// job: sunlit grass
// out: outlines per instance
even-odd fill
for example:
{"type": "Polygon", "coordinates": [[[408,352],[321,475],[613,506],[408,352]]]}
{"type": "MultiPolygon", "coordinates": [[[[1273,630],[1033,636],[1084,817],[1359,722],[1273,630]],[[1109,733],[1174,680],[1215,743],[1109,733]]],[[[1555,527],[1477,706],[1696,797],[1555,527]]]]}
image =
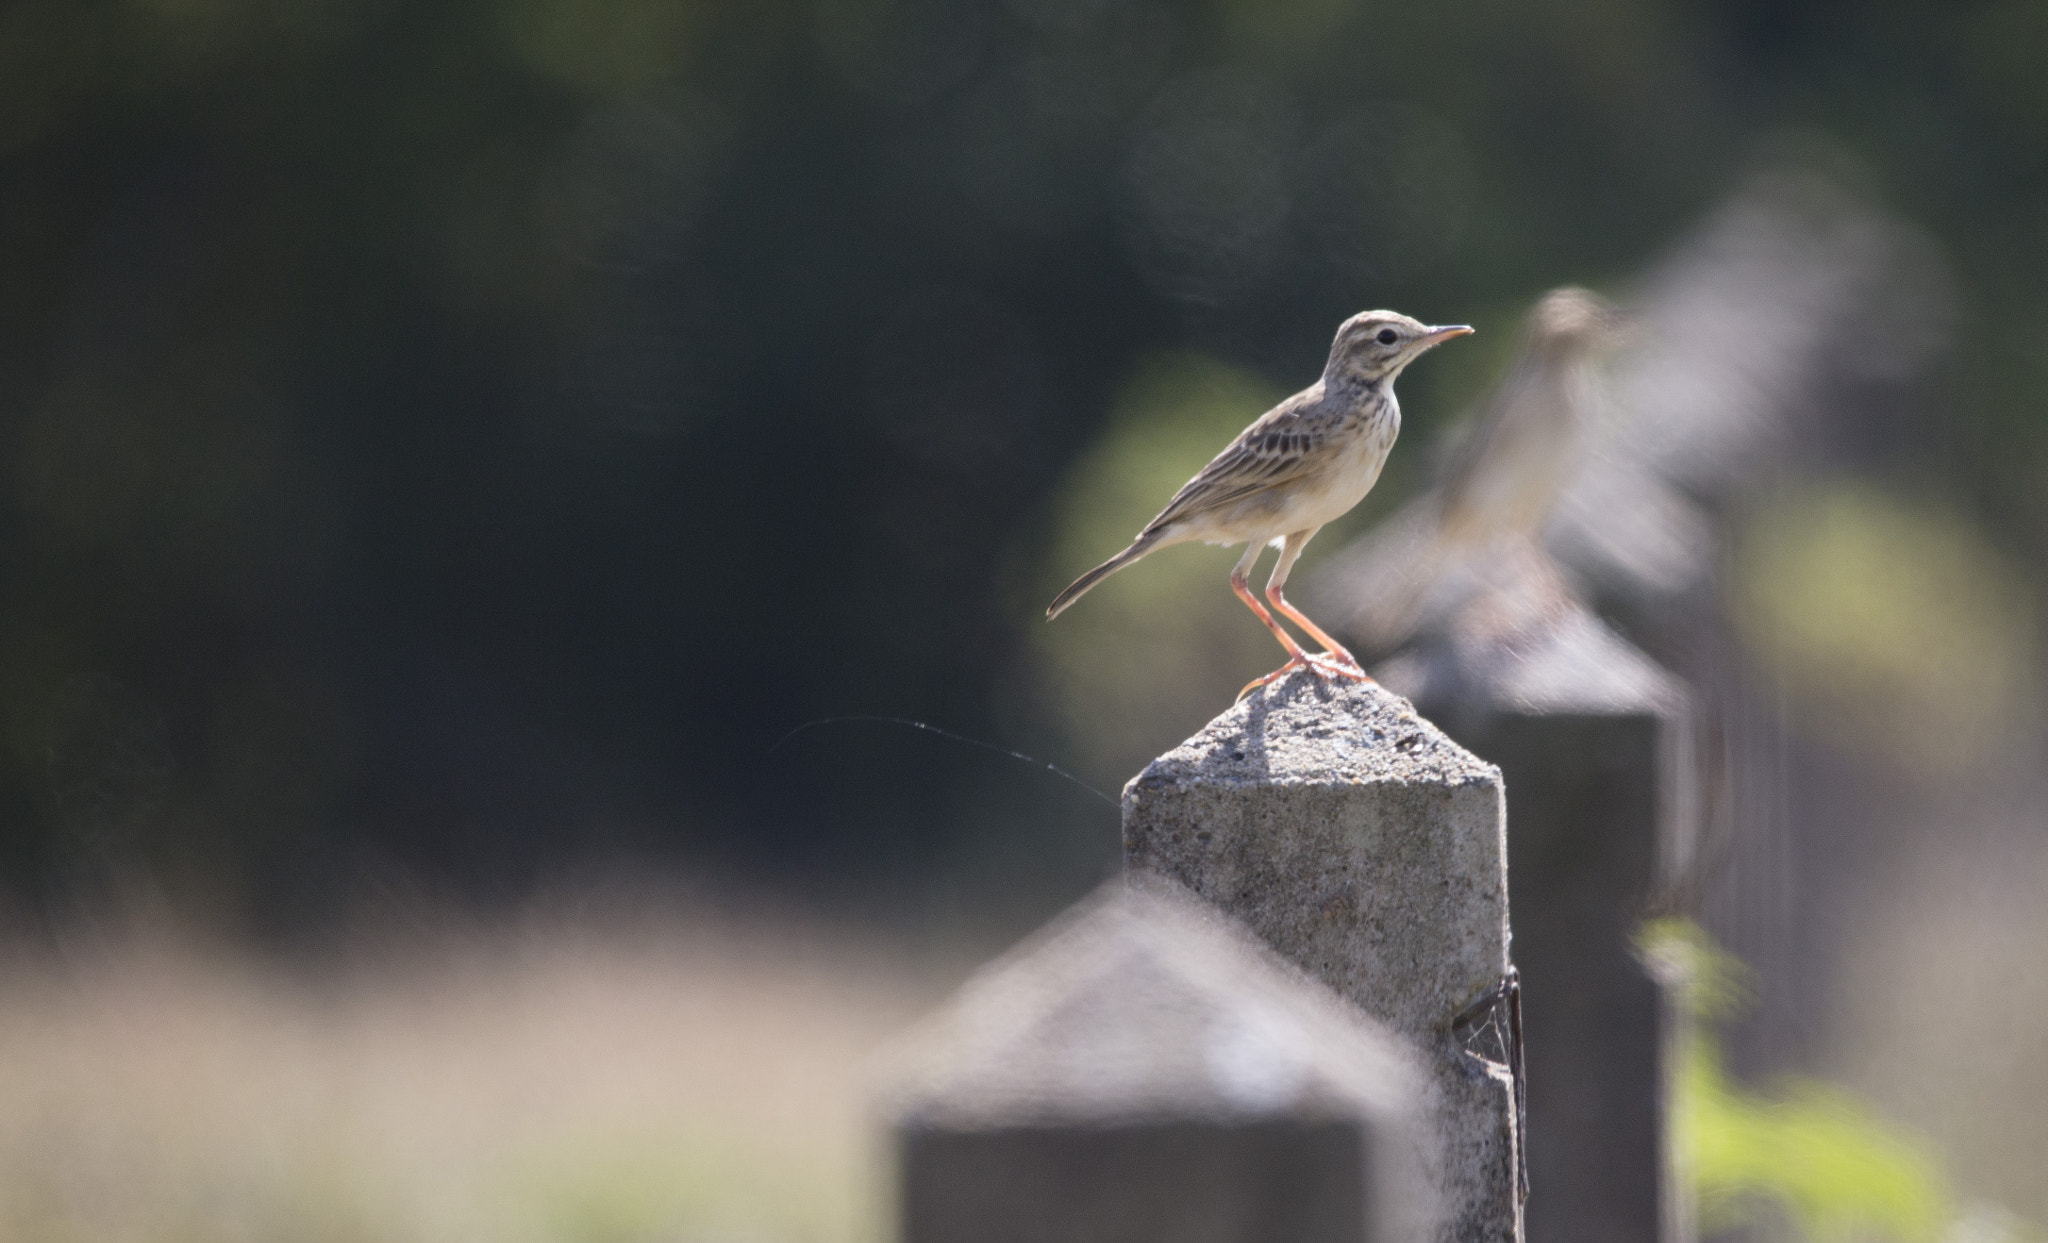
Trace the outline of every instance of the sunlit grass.
{"type": "Polygon", "coordinates": [[[885,1236],[886,1173],[865,1108],[869,1051],[919,1010],[929,995],[878,955],[816,935],[685,921],[629,933],[558,927],[487,937],[435,938],[422,950],[308,978],[241,956],[127,938],[58,956],[15,957],[0,984],[0,1238],[23,1243],[273,1240],[400,1243],[445,1239],[583,1243],[690,1240],[860,1243],[885,1236]]]}
{"type": "MultiPolygon", "coordinates": [[[[0,1239],[25,1243],[355,1243],[445,1240],[515,1243],[875,1243],[889,1236],[886,1156],[866,1107],[874,1049],[931,1003],[938,982],[896,965],[878,942],[794,926],[671,917],[624,927],[541,919],[490,932],[442,930],[306,972],[148,930],[69,943],[61,953],[13,951],[0,964],[0,1239]]],[[[1748,1228],[1809,1243],[2038,1243],[2048,1236],[2001,1210],[1965,1204],[1931,1150],[1856,1096],[1814,1080],[1788,1077],[1759,1092],[1729,1078],[1711,1029],[1743,1004],[1743,970],[1688,924],[1664,923],[1645,936],[1645,953],[1680,989],[1695,1020],[1674,1080],[1675,1139],[1706,1230],[1748,1228]]]]}

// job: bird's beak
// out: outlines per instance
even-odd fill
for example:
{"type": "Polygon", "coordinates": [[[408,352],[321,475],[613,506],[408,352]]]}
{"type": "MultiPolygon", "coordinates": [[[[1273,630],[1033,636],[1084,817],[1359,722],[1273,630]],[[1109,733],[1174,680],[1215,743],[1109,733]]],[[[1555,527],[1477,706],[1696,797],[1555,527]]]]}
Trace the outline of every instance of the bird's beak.
{"type": "Polygon", "coordinates": [[[1418,344],[1426,348],[1431,347],[1453,338],[1474,333],[1475,329],[1466,325],[1451,325],[1431,328],[1425,335],[1418,339],[1418,344]]]}

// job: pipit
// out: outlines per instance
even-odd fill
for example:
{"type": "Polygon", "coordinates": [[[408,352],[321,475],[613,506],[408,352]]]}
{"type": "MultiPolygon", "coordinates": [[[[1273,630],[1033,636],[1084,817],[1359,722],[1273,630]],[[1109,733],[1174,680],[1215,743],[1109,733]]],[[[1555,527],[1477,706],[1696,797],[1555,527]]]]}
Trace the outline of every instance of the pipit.
{"type": "Polygon", "coordinates": [[[1086,573],[1056,597],[1046,612],[1050,621],[1102,579],[1160,548],[1192,541],[1248,547],[1229,576],[1233,591],[1274,635],[1289,655],[1283,667],[1246,685],[1240,696],[1299,669],[1370,682],[1354,656],[1284,598],[1282,588],[1303,548],[1322,526],[1352,509],[1373,487],[1399,432],[1400,416],[1393,381],[1410,362],[1442,341],[1474,331],[1466,326],[1431,327],[1391,311],[1370,311],[1352,317],[1339,328],[1321,379],[1262,415],[1192,479],[1123,551],[1086,573]],[[1268,543],[1279,547],[1279,557],[1264,593],[1273,610],[1295,622],[1325,651],[1309,655],[1249,589],[1247,575],[1268,543]]]}
{"type": "Polygon", "coordinates": [[[1623,322],[1617,310],[1589,290],[1566,286],[1547,293],[1532,310],[1524,326],[1513,367],[1448,465],[1440,484],[1440,534],[1455,543],[1483,543],[1503,533],[1533,533],[1550,512],[1560,491],[1582,461],[1592,408],[1597,404],[1594,368],[1600,353],[1623,337],[1623,322]]]}
{"type": "Polygon", "coordinates": [[[1506,376],[1464,431],[1433,487],[1333,559],[1319,606],[1347,639],[1385,654],[1422,634],[1501,635],[1547,624],[1576,611],[1577,592],[1545,547],[1545,529],[1564,492],[1580,476],[1601,428],[1602,362],[1631,330],[1619,311],[1584,288],[1555,289],[1538,302],[1519,333],[1517,354],[1506,376]]]}

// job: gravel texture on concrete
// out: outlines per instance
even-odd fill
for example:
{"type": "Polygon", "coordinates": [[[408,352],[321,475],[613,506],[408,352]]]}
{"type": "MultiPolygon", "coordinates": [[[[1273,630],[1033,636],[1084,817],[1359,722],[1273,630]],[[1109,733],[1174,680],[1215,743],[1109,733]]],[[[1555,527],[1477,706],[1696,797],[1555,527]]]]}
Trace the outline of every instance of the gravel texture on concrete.
{"type": "Polygon", "coordinates": [[[1456,1016],[1501,979],[1510,966],[1504,809],[1501,776],[1416,713],[1408,701],[1376,685],[1328,679],[1303,671],[1256,691],[1130,781],[1124,792],[1124,853],[1130,873],[1164,876],[1221,908],[1282,955],[1422,1049],[1427,1066],[1424,1112],[1443,1143],[1431,1178],[1446,1209],[1438,1239],[1493,1243],[1520,1238],[1520,1216],[1515,1187],[1516,1122],[1509,1083],[1467,1055],[1451,1029],[1456,1016]]]}
{"type": "Polygon", "coordinates": [[[1432,1034],[1507,970],[1507,906],[1502,791],[1498,770],[1460,747],[1401,698],[1375,685],[1332,681],[1301,672],[1246,698],[1146,768],[1124,791],[1125,856],[1130,869],[1171,878],[1241,920],[1270,945],[1370,1013],[1414,1038],[1432,1034]]]}
{"type": "Polygon", "coordinates": [[[1417,712],[1407,700],[1373,684],[1323,679],[1303,671],[1246,697],[1179,746],[1160,756],[1126,787],[1127,799],[1144,791],[1194,783],[1281,785],[1351,784],[1365,782],[1421,782],[1450,786],[1498,784],[1498,771],[1465,750],[1417,712]]]}

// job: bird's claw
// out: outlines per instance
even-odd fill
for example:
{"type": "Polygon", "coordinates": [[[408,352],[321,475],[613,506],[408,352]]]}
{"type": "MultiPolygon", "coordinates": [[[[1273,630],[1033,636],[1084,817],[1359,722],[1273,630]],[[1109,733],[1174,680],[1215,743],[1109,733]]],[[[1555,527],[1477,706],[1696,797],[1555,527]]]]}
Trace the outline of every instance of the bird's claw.
{"type": "Polygon", "coordinates": [[[1292,658],[1278,669],[1249,683],[1238,693],[1236,700],[1241,701],[1254,690],[1270,684],[1302,668],[1307,668],[1322,677],[1341,677],[1365,683],[1375,682],[1354,659],[1345,659],[1349,654],[1323,652],[1292,658]]]}
{"type": "Polygon", "coordinates": [[[1309,657],[1310,663],[1333,674],[1364,682],[1375,681],[1364,670],[1357,660],[1346,651],[1317,653],[1309,657]]]}

